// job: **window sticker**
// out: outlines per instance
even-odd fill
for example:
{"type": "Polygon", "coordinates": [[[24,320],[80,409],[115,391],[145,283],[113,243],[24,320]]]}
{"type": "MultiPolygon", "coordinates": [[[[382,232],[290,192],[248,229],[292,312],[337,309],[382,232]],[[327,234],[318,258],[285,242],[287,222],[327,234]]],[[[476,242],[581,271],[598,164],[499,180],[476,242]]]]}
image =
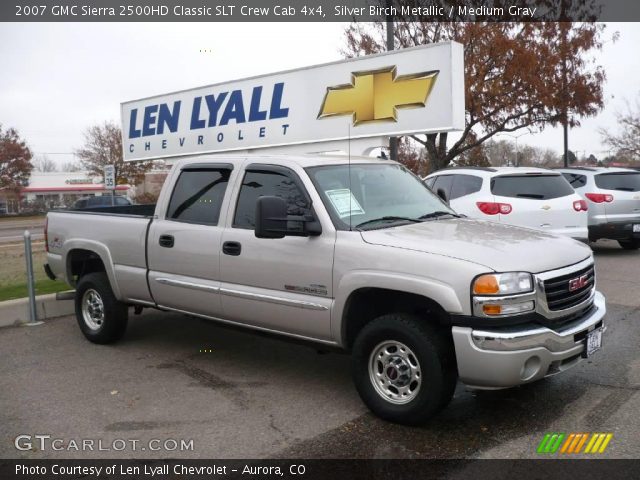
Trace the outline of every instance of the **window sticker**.
{"type": "Polygon", "coordinates": [[[343,218],[352,215],[360,215],[365,214],[365,212],[350,190],[345,188],[346,189],[338,189],[325,191],[325,193],[333,205],[340,218],[343,218]]]}

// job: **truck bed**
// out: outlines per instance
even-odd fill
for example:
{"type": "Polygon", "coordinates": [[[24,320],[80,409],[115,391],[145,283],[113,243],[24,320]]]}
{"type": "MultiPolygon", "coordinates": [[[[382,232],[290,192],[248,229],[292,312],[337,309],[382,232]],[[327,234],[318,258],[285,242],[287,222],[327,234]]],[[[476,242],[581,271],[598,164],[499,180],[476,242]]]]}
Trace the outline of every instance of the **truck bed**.
{"type": "Polygon", "coordinates": [[[151,217],[154,215],[156,204],[145,204],[141,205],[110,206],[102,207],[93,207],[81,209],[76,209],[72,208],[67,210],[59,210],[60,212],[95,213],[100,213],[110,215],[131,215],[136,216],[151,217]]]}
{"type": "Polygon", "coordinates": [[[146,280],[147,267],[146,254],[146,239],[156,205],[132,205],[128,206],[99,207],[79,210],[53,210],[47,215],[48,245],[49,249],[48,262],[56,277],[67,280],[71,285],[71,279],[65,277],[67,270],[67,265],[64,259],[80,251],[87,250],[93,252],[99,256],[104,265],[117,298],[123,301],[151,301],[146,280]]]}

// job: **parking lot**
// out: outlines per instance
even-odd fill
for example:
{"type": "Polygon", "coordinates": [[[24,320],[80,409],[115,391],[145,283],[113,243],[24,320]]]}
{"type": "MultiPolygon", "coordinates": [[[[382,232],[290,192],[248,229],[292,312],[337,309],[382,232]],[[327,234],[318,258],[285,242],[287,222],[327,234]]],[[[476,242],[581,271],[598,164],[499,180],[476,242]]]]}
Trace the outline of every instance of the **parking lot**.
{"type": "Polygon", "coordinates": [[[537,446],[546,432],[611,432],[614,436],[602,458],[637,458],[640,454],[638,432],[640,428],[640,298],[640,252],[623,251],[614,242],[600,242],[594,245],[599,288],[608,297],[608,327],[602,352],[568,372],[538,383],[503,391],[473,392],[459,385],[452,403],[430,423],[418,429],[395,425],[377,419],[364,408],[350,380],[350,357],[336,353],[320,354],[310,347],[224,328],[200,319],[148,310],[141,316],[131,316],[126,339],[113,346],[95,346],[84,339],[72,317],[55,319],[36,327],[0,329],[0,431],[0,458],[112,458],[119,457],[226,458],[325,458],[535,458],[537,446]],[[13,438],[22,434],[44,434],[63,439],[65,447],[70,440],[93,439],[111,446],[114,439],[139,440],[142,449],[150,439],[193,439],[193,451],[113,450],[82,452],[72,450],[16,451],[13,438]]]}

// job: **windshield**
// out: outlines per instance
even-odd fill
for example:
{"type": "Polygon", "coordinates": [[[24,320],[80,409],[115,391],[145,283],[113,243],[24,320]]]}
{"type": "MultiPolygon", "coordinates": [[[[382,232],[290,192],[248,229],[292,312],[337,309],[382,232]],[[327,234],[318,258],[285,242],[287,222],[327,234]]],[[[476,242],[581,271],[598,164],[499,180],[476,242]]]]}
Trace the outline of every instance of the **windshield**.
{"type": "Polygon", "coordinates": [[[573,194],[574,190],[565,178],[561,175],[557,174],[551,175],[530,174],[528,175],[511,175],[494,177],[491,182],[491,191],[494,195],[506,197],[545,200],[567,196],[573,194]]]}
{"type": "Polygon", "coordinates": [[[381,228],[406,223],[421,221],[455,213],[423,184],[416,176],[400,165],[383,163],[385,164],[367,164],[341,165],[331,165],[308,168],[307,171],[319,192],[325,205],[338,229],[358,228],[362,229],[381,228]]]}
{"type": "Polygon", "coordinates": [[[595,180],[596,186],[602,189],[625,191],[631,191],[635,192],[640,191],[640,173],[630,172],[626,173],[614,173],[600,174],[595,176],[595,180]]]}

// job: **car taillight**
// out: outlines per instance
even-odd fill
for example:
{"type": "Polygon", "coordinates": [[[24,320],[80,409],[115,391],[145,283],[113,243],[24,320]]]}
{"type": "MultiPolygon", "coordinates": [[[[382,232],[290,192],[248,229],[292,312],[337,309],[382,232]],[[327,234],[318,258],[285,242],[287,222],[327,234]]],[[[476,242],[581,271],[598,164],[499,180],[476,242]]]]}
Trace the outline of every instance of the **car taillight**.
{"type": "Polygon", "coordinates": [[[586,211],[588,210],[588,206],[585,200],[578,200],[580,201],[575,201],[573,202],[573,206],[574,210],[579,212],[582,211],[586,211]]]}
{"type": "Polygon", "coordinates": [[[48,254],[49,250],[48,239],[48,217],[45,218],[44,231],[44,236],[45,250],[48,254]]]}
{"type": "Polygon", "coordinates": [[[512,210],[512,205],[504,203],[488,202],[477,202],[476,204],[479,209],[484,213],[488,215],[504,214],[505,215],[509,214],[512,210]]]}
{"type": "Polygon", "coordinates": [[[587,198],[595,203],[611,203],[614,199],[613,195],[609,194],[591,193],[586,193],[585,195],[587,198]]]}

